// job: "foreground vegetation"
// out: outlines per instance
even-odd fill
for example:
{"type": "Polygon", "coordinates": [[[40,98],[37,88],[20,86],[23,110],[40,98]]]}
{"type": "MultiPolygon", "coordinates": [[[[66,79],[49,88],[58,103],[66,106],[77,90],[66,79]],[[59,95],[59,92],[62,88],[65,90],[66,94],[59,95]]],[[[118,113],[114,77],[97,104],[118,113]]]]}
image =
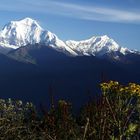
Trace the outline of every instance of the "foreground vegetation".
{"type": "Polygon", "coordinates": [[[140,86],[133,83],[131,83],[126,86],[121,85],[117,82],[110,81],[110,82],[101,84],[101,88],[102,94],[99,100],[89,102],[83,107],[80,114],[75,117],[72,113],[72,108],[71,104],[61,99],[56,106],[52,104],[50,110],[46,111],[42,106],[41,112],[37,111],[34,105],[30,103],[23,104],[22,101],[15,101],[10,99],[6,100],[0,99],[0,140],[61,140],[134,140],[140,140],[140,86]]]}

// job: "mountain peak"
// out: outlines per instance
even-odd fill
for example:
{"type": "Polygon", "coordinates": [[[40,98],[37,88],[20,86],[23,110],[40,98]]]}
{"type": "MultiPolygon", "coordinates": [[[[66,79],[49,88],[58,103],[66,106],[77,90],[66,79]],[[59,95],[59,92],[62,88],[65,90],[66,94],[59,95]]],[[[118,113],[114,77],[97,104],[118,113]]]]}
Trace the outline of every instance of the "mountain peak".
{"type": "Polygon", "coordinates": [[[35,22],[37,21],[29,17],[26,17],[22,19],[19,21],[31,22],[35,22]]]}
{"type": "Polygon", "coordinates": [[[116,55],[122,53],[120,54],[125,55],[129,53],[133,53],[135,52],[126,48],[124,48],[119,45],[111,38],[106,35],[101,35],[103,36],[93,36],[89,39],[80,41],[74,41],[72,40],[66,41],[67,46],[68,46],[73,50],[79,55],[85,55],[92,56],[90,55],[102,57],[103,56],[107,54],[111,54],[114,53],[116,55]]]}
{"type": "Polygon", "coordinates": [[[25,18],[17,21],[11,21],[9,25],[8,23],[9,26],[13,25],[18,26],[22,25],[23,26],[32,26],[42,29],[41,27],[36,20],[32,19],[28,17],[25,18]]]}
{"type": "Polygon", "coordinates": [[[16,21],[12,21],[5,25],[5,26],[0,32],[0,46],[5,47],[11,48],[15,49],[21,47],[19,46],[24,46],[28,44],[32,44],[39,43],[41,39],[39,38],[41,37],[44,30],[43,30],[37,22],[37,21],[27,17],[28,18],[21,19],[23,20],[16,21]]]}
{"type": "Polygon", "coordinates": [[[105,39],[109,39],[111,38],[107,35],[102,35],[104,36],[100,36],[105,39]]]}
{"type": "MultiPolygon", "coordinates": [[[[66,47],[64,42],[58,39],[58,37],[54,34],[49,31],[45,30],[42,28],[40,26],[37,22],[37,21],[27,17],[21,20],[16,21],[12,21],[6,25],[5,26],[0,32],[0,49],[7,49],[8,52],[10,48],[11,49],[16,49],[22,47],[20,46],[25,46],[29,44],[32,45],[36,44],[37,43],[44,44],[47,46],[55,48],[53,49],[62,50],[67,50],[67,47],[66,47]]],[[[68,50],[72,52],[72,50],[68,48],[68,50]]]]}
{"type": "Polygon", "coordinates": [[[34,24],[32,23],[39,25],[37,21],[31,18],[27,17],[25,18],[20,20],[17,22],[21,22],[22,24],[22,22],[28,24],[34,24]]]}

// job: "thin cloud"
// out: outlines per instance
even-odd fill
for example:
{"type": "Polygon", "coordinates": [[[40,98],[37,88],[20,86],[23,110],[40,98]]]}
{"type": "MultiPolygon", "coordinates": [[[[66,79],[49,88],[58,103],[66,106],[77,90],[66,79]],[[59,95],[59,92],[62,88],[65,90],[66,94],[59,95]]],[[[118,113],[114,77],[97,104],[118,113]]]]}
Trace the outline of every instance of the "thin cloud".
{"type": "MultiPolygon", "coordinates": [[[[128,11],[117,9],[108,8],[104,7],[96,6],[86,6],[73,4],[63,3],[55,2],[54,4],[61,8],[65,11],[65,15],[66,14],[73,16],[77,18],[88,20],[96,20],[101,21],[118,22],[125,22],[136,23],[140,23],[140,11],[137,10],[137,12],[135,11],[128,11]]],[[[61,13],[62,15],[64,14],[62,13],[61,13]]]]}
{"type": "Polygon", "coordinates": [[[138,9],[132,10],[126,11],[128,10],[113,9],[109,7],[97,6],[88,6],[75,4],[69,3],[60,2],[51,0],[40,0],[39,2],[34,0],[35,1],[29,0],[31,1],[19,0],[20,1],[15,4],[13,2],[11,5],[1,4],[0,6],[0,10],[14,11],[21,12],[31,12],[35,13],[52,14],[56,15],[69,17],[79,19],[85,20],[100,21],[110,22],[129,23],[133,23],[140,24],[140,12],[138,9]]]}

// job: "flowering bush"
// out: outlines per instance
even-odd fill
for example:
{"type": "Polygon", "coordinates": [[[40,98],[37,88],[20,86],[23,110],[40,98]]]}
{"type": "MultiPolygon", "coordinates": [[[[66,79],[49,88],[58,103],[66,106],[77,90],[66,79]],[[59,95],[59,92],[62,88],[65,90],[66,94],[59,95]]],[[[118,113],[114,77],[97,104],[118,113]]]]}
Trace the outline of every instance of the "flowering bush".
{"type": "Polygon", "coordinates": [[[71,104],[63,100],[60,100],[57,105],[52,104],[50,110],[46,111],[44,107],[42,110],[42,114],[37,111],[35,107],[32,103],[22,103],[22,101],[9,99],[7,100],[0,99],[0,139],[3,140],[64,140],[123,140],[139,140],[140,136],[140,85],[133,83],[129,83],[126,87],[114,81],[109,81],[111,82],[101,84],[101,89],[102,93],[101,97],[97,99],[87,103],[82,110],[80,114],[75,118],[71,111],[72,107],[71,104]]]}
{"type": "Polygon", "coordinates": [[[140,136],[140,85],[133,83],[128,84],[128,86],[124,86],[115,81],[111,81],[107,83],[102,83],[101,86],[102,96],[99,101],[92,102],[88,104],[85,108],[85,110],[84,115],[85,115],[84,120],[86,119],[85,118],[89,118],[89,123],[87,131],[87,139],[96,139],[100,140],[100,139],[104,140],[109,139],[117,140],[128,139],[138,139],[140,136]]]}

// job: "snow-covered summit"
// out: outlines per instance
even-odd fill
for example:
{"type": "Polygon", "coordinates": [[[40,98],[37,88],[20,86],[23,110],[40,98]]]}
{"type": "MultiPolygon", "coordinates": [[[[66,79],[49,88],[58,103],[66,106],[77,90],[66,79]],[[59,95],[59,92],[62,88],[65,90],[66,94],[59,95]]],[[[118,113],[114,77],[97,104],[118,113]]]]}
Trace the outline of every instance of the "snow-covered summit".
{"type": "Polygon", "coordinates": [[[66,46],[64,42],[59,39],[58,38],[57,36],[49,31],[43,29],[38,23],[38,22],[30,18],[26,18],[18,21],[12,21],[6,25],[4,27],[0,32],[0,44],[1,48],[5,49],[9,51],[9,49],[16,49],[21,47],[22,46],[27,46],[25,45],[30,44],[32,45],[37,43],[41,43],[46,45],[47,46],[52,47],[58,50],[62,50],[67,52],[67,51],[73,54],[75,54],[71,49],[66,46]]]}
{"type": "Polygon", "coordinates": [[[12,21],[6,25],[5,26],[1,32],[0,30],[0,46],[5,47],[11,48],[15,49],[28,44],[39,43],[41,41],[41,37],[43,32],[43,30],[36,21],[30,18],[27,18],[23,19],[19,21],[12,21]]]}
{"type": "Polygon", "coordinates": [[[74,41],[70,40],[65,42],[59,39],[55,34],[43,29],[38,23],[37,21],[30,18],[24,18],[24,19],[17,21],[12,21],[5,25],[3,29],[0,32],[0,51],[7,52],[12,49],[16,49],[26,45],[29,44],[34,45],[32,44],[40,43],[52,48],[58,51],[60,51],[64,53],[72,55],[72,56],[85,55],[101,56],[114,52],[116,55],[119,51],[119,53],[123,55],[130,53],[135,53],[135,51],[130,50],[126,48],[124,48],[118,45],[114,40],[110,38],[106,35],[100,36],[94,36],[89,39],[80,41],[74,41]]]}
{"type": "Polygon", "coordinates": [[[94,36],[87,40],[77,41],[71,41],[73,40],[66,41],[66,44],[80,55],[88,55],[101,56],[108,53],[115,52],[119,52],[124,55],[130,52],[134,52],[126,48],[124,48],[118,45],[114,40],[110,38],[106,35],[102,35],[104,36],[94,36]]]}
{"type": "Polygon", "coordinates": [[[12,21],[6,25],[5,26],[1,32],[0,30],[0,46],[5,47],[11,48],[15,49],[28,44],[31,43],[39,42],[40,41],[40,37],[39,37],[42,33],[43,30],[36,21],[29,18],[25,18],[25,19],[18,21],[12,21]]]}

